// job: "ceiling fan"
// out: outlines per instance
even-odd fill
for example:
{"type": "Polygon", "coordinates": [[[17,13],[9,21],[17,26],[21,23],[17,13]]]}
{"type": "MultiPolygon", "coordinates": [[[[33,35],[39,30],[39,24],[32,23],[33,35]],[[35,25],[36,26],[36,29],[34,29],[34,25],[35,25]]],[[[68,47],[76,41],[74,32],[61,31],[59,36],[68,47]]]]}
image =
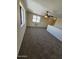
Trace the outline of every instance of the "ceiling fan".
{"type": "Polygon", "coordinates": [[[49,12],[50,11],[46,11],[46,13],[44,17],[46,18],[55,17],[53,16],[48,14],[49,12]]]}

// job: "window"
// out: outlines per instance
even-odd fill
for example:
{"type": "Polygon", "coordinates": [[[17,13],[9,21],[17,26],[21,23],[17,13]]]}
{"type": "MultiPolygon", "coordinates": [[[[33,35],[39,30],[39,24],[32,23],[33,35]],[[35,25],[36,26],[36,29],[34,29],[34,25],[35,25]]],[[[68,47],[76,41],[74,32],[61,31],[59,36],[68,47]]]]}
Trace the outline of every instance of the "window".
{"type": "Polygon", "coordinates": [[[33,15],[33,20],[31,21],[38,23],[40,22],[40,17],[35,15],[33,15]]]}
{"type": "Polygon", "coordinates": [[[21,5],[20,8],[20,23],[21,27],[24,25],[25,21],[25,12],[23,8],[22,7],[21,5]]]}

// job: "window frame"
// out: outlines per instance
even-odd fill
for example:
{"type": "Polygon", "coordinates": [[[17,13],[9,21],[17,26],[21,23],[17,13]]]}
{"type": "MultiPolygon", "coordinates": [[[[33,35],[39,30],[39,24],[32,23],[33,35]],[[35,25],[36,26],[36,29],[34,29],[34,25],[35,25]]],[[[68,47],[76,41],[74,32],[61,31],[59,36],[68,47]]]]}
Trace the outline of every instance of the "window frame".
{"type": "Polygon", "coordinates": [[[25,10],[21,3],[19,3],[20,9],[20,25],[22,28],[25,23],[25,10]]]}
{"type": "Polygon", "coordinates": [[[35,23],[40,23],[41,17],[37,15],[33,15],[32,22],[35,23]],[[36,16],[36,18],[33,17],[36,16]],[[34,21],[35,18],[36,21],[34,21]],[[38,17],[39,17],[39,18],[38,19],[38,17]],[[39,20],[39,21],[38,22],[38,20],[39,20]]]}

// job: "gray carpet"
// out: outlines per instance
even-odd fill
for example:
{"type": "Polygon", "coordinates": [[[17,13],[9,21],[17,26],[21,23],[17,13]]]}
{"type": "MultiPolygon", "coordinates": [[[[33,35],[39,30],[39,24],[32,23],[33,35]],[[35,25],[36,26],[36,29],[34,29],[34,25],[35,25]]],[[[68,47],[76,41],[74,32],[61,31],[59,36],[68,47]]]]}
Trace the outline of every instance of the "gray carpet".
{"type": "Polygon", "coordinates": [[[46,29],[40,28],[27,28],[27,29],[25,33],[23,41],[19,52],[18,57],[17,59],[62,59],[62,42],[60,41],[49,33],[48,33],[46,29]]]}

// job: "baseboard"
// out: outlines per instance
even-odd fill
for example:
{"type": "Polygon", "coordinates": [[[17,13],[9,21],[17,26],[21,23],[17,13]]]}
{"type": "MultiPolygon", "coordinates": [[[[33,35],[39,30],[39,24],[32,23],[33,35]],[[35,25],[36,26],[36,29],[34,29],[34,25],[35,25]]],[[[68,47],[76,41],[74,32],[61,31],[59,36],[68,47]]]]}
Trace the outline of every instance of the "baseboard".
{"type": "Polygon", "coordinates": [[[47,27],[39,27],[31,26],[27,26],[27,28],[40,28],[47,29],[47,27]]]}

